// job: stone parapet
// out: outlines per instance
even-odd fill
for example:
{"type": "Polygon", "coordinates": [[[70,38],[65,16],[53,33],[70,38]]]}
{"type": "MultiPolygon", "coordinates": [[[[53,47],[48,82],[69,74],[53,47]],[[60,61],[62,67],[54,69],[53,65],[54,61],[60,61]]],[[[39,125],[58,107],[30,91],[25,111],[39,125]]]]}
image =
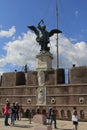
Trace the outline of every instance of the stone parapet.
{"type": "Polygon", "coordinates": [[[27,74],[26,81],[26,85],[33,86],[31,85],[35,86],[38,85],[38,84],[37,71],[28,71],[27,74]]]}
{"type": "MultiPolygon", "coordinates": [[[[60,68],[55,70],[53,69],[49,70],[45,71],[47,70],[42,70],[42,71],[44,75],[43,84],[48,85],[60,84],[64,84],[65,82],[65,74],[64,69],[60,68]]],[[[27,74],[26,81],[26,85],[32,86],[33,84],[33,86],[37,86],[42,83],[39,83],[39,81],[40,77],[38,80],[38,72],[41,70],[37,71],[28,71],[27,74]]],[[[41,77],[43,76],[41,72],[40,78],[41,77]]]]}
{"type": "Polygon", "coordinates": [[[25,74],[22,72],[6,72],[8,73],[3,73],[1,81],[1,86],[6,87],[6,86],[10,86],[23,85],[25,84],[25,74]]]}
{"type": "Polygon", "coordinates": [[[74,67],[70,69],[69,70],[69,82],[70,84],[74,84],[87,83],[87,67],[86,66],[83,66],[79,67],[74,67]]]}

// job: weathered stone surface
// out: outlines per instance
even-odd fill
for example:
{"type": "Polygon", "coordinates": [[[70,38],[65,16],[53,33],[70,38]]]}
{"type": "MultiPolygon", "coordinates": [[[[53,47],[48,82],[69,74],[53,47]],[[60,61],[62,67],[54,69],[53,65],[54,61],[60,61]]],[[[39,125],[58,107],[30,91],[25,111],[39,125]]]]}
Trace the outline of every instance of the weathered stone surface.
{"type": "Polygon", "coordinates": [[[40,54],[36,55],[37,61],[36,60],[37,65],[36,66],[36,70],[47,70],[52,69],[52,63],[53,55],[49,53],[45,53],[47,54],[40,54]]]}
{"type": "Polygon", "coordinates": [[[44,71],[38,71],[38,76],[37,74],[38,78],[38,85],[40,86],[44,86],[45,84],[45,76],[44,71]]]}
{"type": "Polygon", "coordinates": [[[74,84],[87,83],[87,67],[85,66],[81,66],[83,67],[74,67],[70,69],[69,70],[69,83],[74,84]]]}
{"type": "Polygon", "coordinates": [[[35,85],[42,86],[44,84],[45,85],[49,85],[60,84],[65,83],[65,80],[64,69],[58,69],[56,70],[49,70],[45,71],[47,70],[41,71],[44,73],[44,77],[43,75],[40,76],[40,80],[38,80],[38,72],[41,70],[37,71],[29,71],[27,74],[26,81],[26,85],[31,85],[31,86],[35,85]]]}
{"type": "Polygon", "coordinates": [[[6,73],[3,73],[2,80],[1,79],[2,83],[1,81],[1,86],[6,87],[6,86],[10,86],[23,85],[25,84],[25,76],[23,72],[10,72],[6,73]]]}
{"type": "Polygon", "coordinates": [[[45,105],[46,105],[46,87],[38,87],[37,90],[37,104],[38,106],[45,105]]]}
{"type": "Polygon", "coordinates": [[[35,123],[44,124],[45,126],[46,122],[46,116],[45,116],[41,114],[37,114],[33,117],[33,120],[35,123]]]}
{"type": "Polygon", "coordinates": [[[49,85],[60,84],[64,84],[65,82],[65,76],[64,69],[58,69],[56,70],[51,70],[45,71],[45,78],[46,76],[45,80],[46,78],[46,83],[44,84],[49,85]]]}
{"type": "MultiPolygon", "coordinates": [[[[73,81],[68,84],[64,84],[64,70],[60,69],[56,70],[57,71],[53,70],[44,71],[45,80],[46,94],[46,105],[42,104],[40,107],[42,108],[40,109],[46,109],[46,112],[50,106],[54,106],[55,105],[58,112],[58,114],[57,118],[60,119],[71,119],[71,115],[73,107],[74,106],[76,106],[78,110],[79,118],[81,120],[87,120],[87,68],[85,67],[76,67],[71,69],[69,73],[70,81],[73,81]],[[50,101],[55,98],[55,102],[53,103],[50,101]],[[73,77],[74,75],[75,77],[75,78],[73,77]],[[80,73],[77,73],[78,72],[80,73]]],[[[17,102],[21,103],[25,112],[26,110],[27,109],[32,109],[37,110],[37,107],[40,105],[37,105],[37,95],[38,81],[37,71],[29,71],[26,78],[26,83],[25,83],[25,77],[23,73],[14,72],[8,73],[4,73],[2,77],[2,83],[0,87],[0,114],[2,114],[2,108],[5,103],[6,99],[8,98],[10,102],[10,103],[18,101],[17,102]],[[31,102],[30,106],[27,102],[27,99],[31,98],[31,102]],[[21,85],[24,84],[26,85],[21,85]],[[27,83],[27,86],[26,84],[27,83]]]]}
{"type": "Polygon", "coordinates": [[[46,85],[50,85],[55,84],[55,71],[53,70],[47,70],[49,71],[45,71],[45,83],[46,85]]]}
{"type": "Polygon", "coordinates": [[[35,71],[28,71],[26,81],[26,85],[30,85],[31,86],[36,85],[34,86],[38,85],[38,81],[37,72],[35,71]]]}
{"type": "Polygon", "coordinates": [[[16,84],[16,73],[15,72],[12,72],[8,73],[4,73],[2,77],[2,84],[3,88],[5,86],[15,86],[16,84]]]}

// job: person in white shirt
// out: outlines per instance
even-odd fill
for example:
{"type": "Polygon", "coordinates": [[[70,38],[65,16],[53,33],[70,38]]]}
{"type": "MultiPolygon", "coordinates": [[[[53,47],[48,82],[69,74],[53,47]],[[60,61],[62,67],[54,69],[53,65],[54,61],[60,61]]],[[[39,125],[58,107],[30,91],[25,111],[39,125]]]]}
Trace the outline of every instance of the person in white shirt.
{"type": "Polygon", "coordinates": [[[76,107],[73,107],[72,118],[73,123],[74,127],[74,130],[77,130],[78,126],[78,115],[76,107]]]}

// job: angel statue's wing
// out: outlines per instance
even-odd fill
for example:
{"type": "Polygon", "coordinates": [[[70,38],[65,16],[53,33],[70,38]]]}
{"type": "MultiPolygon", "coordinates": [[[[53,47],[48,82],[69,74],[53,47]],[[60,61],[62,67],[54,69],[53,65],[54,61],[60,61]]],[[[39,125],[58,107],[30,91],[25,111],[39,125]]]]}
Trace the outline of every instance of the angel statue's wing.
{"type": "Polygon", "coordinates": [[[34,26],[27,26],[28,28],[34,31],[37,36],[39,35],[39,33],[36,27],[34,26]]]}
{"type": "Polygon", "coordinates": [[[61,33],[63,32],[57,29],[54,29],[52,30],[47,34],[49,34],[49,38],[50,37],[56,33],[61,33]]]}

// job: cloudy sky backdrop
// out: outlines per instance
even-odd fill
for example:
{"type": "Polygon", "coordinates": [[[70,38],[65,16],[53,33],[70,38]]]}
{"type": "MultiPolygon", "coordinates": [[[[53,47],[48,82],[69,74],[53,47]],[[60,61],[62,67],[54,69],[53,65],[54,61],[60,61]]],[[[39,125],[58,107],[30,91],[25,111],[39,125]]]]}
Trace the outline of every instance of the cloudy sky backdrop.
{"type": "MultiPolygon", "coordinates": [[[[35,69],[36,61],[36,57],[35,59],[36,54],[38,54],[40,50],[40,46],[38,44],[35,40],[36,36],[35,35],[32,31],[27,28],[28,25],[32,25],[37,26],[38,22],[42,19],[44,19],[44,21],[47,27],[48,32],[52,29],[56,28],[56,0],[0,0],[0,73],[6,72],[13,71],[16,69],[20,72],[25,64],[29,65],[29,69],[35,69]]],[[[62,29],[62,34],[59,34],[59,39],[58,37],[59,43],[59,67],[62,68],[71,68],[73,64],[76,64],[76,66],[87,66],[87,12],[87,0],[58,0],[58,27],[61,31],[62,29]]],[[[56,50],[57,50],[56,45],[56,35],[55,35],[50,38],[50,43],[49,45],[51,49],[50,52],[53,53],[53,58],[54,56],[53,63],[53,68],[56,68],[56,55],[57,57],[56,50]]]]}

